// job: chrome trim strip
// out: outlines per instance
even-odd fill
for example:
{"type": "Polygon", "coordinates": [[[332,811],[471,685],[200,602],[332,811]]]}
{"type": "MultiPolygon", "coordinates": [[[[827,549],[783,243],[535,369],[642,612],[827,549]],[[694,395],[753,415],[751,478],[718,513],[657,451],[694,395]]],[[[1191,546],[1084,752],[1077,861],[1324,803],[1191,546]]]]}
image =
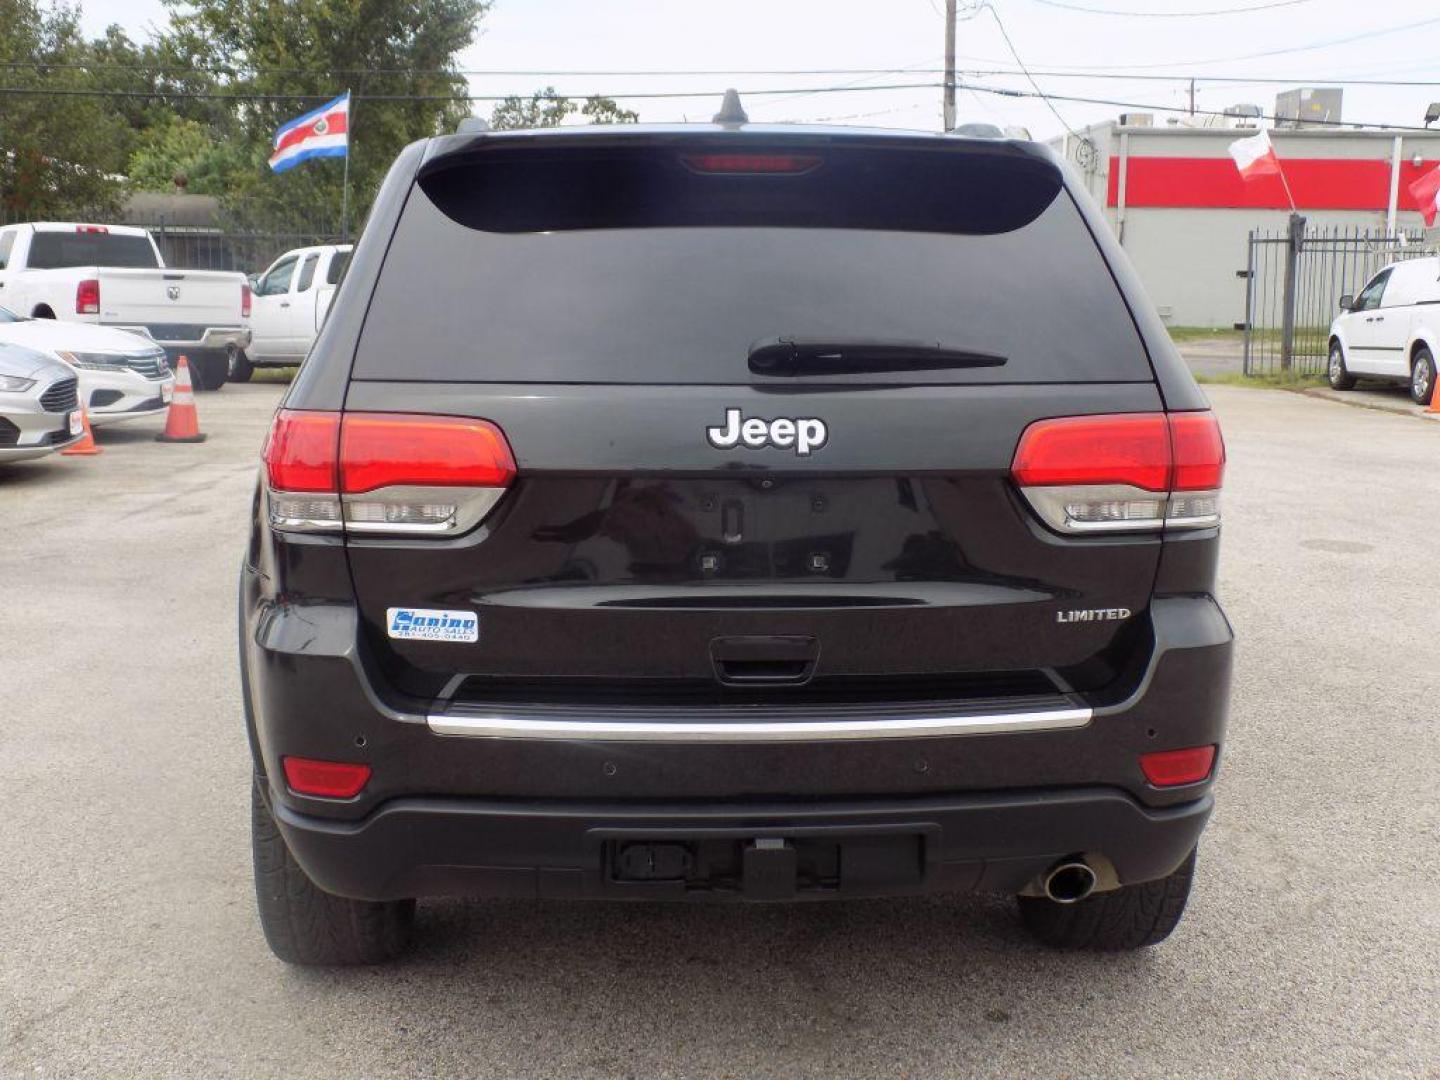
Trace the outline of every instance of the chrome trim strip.
{"type": "Polygon", "coordinates": [[[1094,710],[1084,707],[1027,712],[907,718],[811,721],[671,721],[553,720],[516,717],[431,714],[426,721],[435,734],[468,737],[579,741],[732,743],[772,743],[934,737],[1064,730],[1082,727],[1090,722],[1094,710]]]}

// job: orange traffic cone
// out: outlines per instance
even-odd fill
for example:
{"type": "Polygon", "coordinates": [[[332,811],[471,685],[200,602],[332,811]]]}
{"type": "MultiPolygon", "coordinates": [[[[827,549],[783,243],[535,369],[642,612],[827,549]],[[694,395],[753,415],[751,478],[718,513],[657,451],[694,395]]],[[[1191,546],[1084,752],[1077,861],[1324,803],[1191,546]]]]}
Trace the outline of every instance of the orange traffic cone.
{"type": "Polygon", "coordinates": [[[82,416],[83,434],[80,440],[58,452],[65,456],[93,456],[102,453],[102,449],[97,444],[93,436],[93,431],[88,418],[88,409],[82,409],[82,416]]]}
{"type": "Polygon", "coordinates": [[[181,354],[178,364],[177,378],[171,404],[168,410],[165,429],[161,434],[156,436],[156,441],[176,443],[202,443],[206,437],[199,429],[198,416],[194,401],[193,390],[187,357],[181,354]]]}

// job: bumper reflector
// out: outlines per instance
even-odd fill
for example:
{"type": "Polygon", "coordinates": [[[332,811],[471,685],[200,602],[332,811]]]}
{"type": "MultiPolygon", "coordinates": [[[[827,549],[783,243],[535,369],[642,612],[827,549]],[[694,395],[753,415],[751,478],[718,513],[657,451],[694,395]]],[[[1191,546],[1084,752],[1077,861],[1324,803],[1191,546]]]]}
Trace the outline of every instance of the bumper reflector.
{"type": "Polygon", "coordinates": [[[345,799],[355,797],[364,787],[372,774],[369,764],[328,761],[286,756],[282,760],[287,783],[290,789],[297,794],[320,797],[345,799]]]}
{"type": "Polygon", "coordinates": [[[1150,784],[1157,787],[1168,787],[1200,782],[1209,777],[1214,763],[1217,747],[1213,744],[1196,747],[1156,752],[1141,755],[1140,762],[1143,773],[1150,784]]]}

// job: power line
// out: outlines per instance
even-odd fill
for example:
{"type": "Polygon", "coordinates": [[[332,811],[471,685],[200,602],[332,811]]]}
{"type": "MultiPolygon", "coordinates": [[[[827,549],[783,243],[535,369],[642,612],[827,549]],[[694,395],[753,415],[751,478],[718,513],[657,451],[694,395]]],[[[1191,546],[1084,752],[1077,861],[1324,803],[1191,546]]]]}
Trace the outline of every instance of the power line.
{"type": "MultiPolygon", "coordinates": [[[[1226,57],[1190,60],[1176,60],[1139,64],[1113,64],[1112,69],[1118,71],[1136,71],[1237,62],[1321,50],[1358,41],[1397,33],[1440,23],[1440,15],[1406,24],[1381,28],[1308,44],[1226,57]]],[[[1076,69],[1079,65],[1055,65],[1062,68],[1076,69]]],[[[987,62],[994,62],[979,58],[969,58],[987,62]]]]}
{"type": "Polygon", "coordinates": [[[1036,80],[1026,67],[1011,39],[997,11],[988,1],[979,5],[990,12],[1013,58],[1038,96],[1042,99],[1047,107],[1068,133],[1075,137],[1075,131],[1041,88],[1036,80]]]}
{"type": "MultiPolygon", "coordinates": [[[[0,86],[0,94],[44,96],[232,101],[239,102],[282,102],[329,101],[334,94],[286,94],[168,90],[115,90],[0,86]]],[[[815,87],[749,89],[741,91],[742,96],[755,97],[776,95],[805,96],[815,94],[867,92],[939,88],[940,82],[882,84],[815,87]]],[[[353,99],[380,102],[501,102],[514,97],[529,97],[528,92],[520,94],[457,94],[443,95],[399,94],[354,94],[353,99]]],[[[602,97],[620,100],[631,99],[667,99],[722,98],[724,90],[709,89],[702,91],[625,92],[601,94],[590,92],[559,95],[572,98],[602,97]]]]}
{"type": "MultiPolygon", "coordinates": [[[[1127,110],[1140,110],[1191,115],[1187,107],[1105,98],[1037,92],[965,83],[964,87],[978,92],[1017,98],[1052,98],[1059,101],[1110,106],[1127,110]]],[[[1419,126],[1361,121],[1320,120],[1306,118],[1305,127],[1330,127],[1340,129],[1359,129],[1437,135],[1436,129],[1419,126]]],[[[1219,110],[1197,108],[1194,114],[1229,119],[1234,118],[1219,110]]],[[[1269,120],[1273,122],[1294,119],[1269,113],[1261,113],[1252,118],[1269,120]]],[[[1072,135],[1078,134],[1071,130],[1072,135]]]]}
{"type": "Polygon", "coordinates": [[[1197,18],[1251,13],[1296,6],[1314,1],[1312,0],[1277,0],[1252,6],[1195,11],[1172,12],[1148,10],[1124,10],[1104,8],[1096,8],[1054,0],[1034,0],[1034,2],[1047,6],[1074,12],[1107,16],[1165,18],[1197,18]]]}
{"type": "MultiPolygon", "coordinates": [[[[116,64],[108,62],[78,62],[56,63],[28,60],[24,61],[0,61],[0,70],[75,70],[93,73],[128,71],[154,75],[181,74],[273,75],[294,74],[334,77],[357,74],[396,75],[411,77],[506,77],[561,78],[618,77],[633,78],[666,77],[674,78],[730,76],[880,76],[898,74],[944,74],[941,67],[914,66],[885,68],[725,69],[666,70],[662,69],[590,70],[466,69],[457,70],[400,68],[380,69],[251,68],[185,67],[116,64]]],[[[1440,80],[1377,79],[1324,76],[1274,78],[1250,75],[1170,75],[1136,72],[1140,69],[1223,62],[1217,59],[1139,65],[1121,70],[1065,66],[1029,69],[1031,74],[1050,78],[1098,78],[1166,81],[1229,82],[1275,85],[1356,85],[1395,87],[1440,87],[1440,80]]],[[[992,68],[966,68],[967,73],[979,75],[1023,75],[1023,71],[992,68]]],[[[995,64],[987,58],[965,57],[983,63],[995,64]]],[[[1406,26],[1376,33],[1387,33],[1410,28],[1406,26]]],[[[1338,44],[1354,39],[1337,39],[1338,44]]]]}

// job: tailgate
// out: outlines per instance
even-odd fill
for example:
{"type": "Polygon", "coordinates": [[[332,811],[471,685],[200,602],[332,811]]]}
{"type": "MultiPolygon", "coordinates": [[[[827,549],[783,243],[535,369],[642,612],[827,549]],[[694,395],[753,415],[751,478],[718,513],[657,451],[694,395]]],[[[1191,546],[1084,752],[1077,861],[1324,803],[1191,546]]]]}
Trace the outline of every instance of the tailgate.
{"type": "Polygon", "coordinates": [[[207,327],[233,327],[241,324],[241,290],[243,275],[225,272],[169,269],[124,269],[98,268],[96,273],[101,283],[102,322],[128,325],[173,325],[207,327]]]}
{"type": "Polygon", "coordinates": [[[1153,385],[1091,387],[1078,394],[1046,387],[867,390],[785,399],[784,407],[824,417],[829,440],[806,460],[781,449],[717,453],[704,435],[736,403],[750,415],[772,415],[778,402],[754,390],[699,388],[678,399],[667,389],[530,386],[497,391],[459,385],[398,388],[356,383],[348,404],[361,410],[445,411],[489,417],[508,434],[518,465],[518,479],[482,530],[453,543],[350,536],[346,546],[371,643],[412,692],[432,692],[456,675],[468,676],[460,691],[487,700],[665,703],[760,700],[770,691],[790,700],[1027,695],[1054,687],[1057,674],[1076,689],[1105,683],[1144,619],[1161,543],[1154,537],[1065,539],[1046,532],[1012,487],[1008,472],[1017,434],[1032,420],[1067,412],[1147,411],[1159,407],[1153,385]],[[479,613],[478,641],[470,643],[396,639],[388,634],[387,614],[396,607],[479,613]],[[1116,613],[1092,620],[1061,622],[1061,613],[1079,609],[1116,613]]]}
{"type": "Polygon", "coordinates": [[[1019,437],[1034,420],[1083,414],[1158,413],[1164,407],[1128,308],[1051,159],[1013,144],[888,137],[837,139],[773,132],[762,136],[489,138],[431,158],[406,204],[374,290],[347,391],[345,411],[483,417],[505,433],[517,475],[479,528],[452,538],[347,534],[349,561],[370,648],[401,686],[486,700],[709,704],[1015,697],[1104,684],[1141,641],[1160,548],[1158,533],[1070,536],[1045,527],[1009,476],[1019,437]],[[395,610],[478,614],[476,640],[431,640],[395,626],[395,610]]]}

